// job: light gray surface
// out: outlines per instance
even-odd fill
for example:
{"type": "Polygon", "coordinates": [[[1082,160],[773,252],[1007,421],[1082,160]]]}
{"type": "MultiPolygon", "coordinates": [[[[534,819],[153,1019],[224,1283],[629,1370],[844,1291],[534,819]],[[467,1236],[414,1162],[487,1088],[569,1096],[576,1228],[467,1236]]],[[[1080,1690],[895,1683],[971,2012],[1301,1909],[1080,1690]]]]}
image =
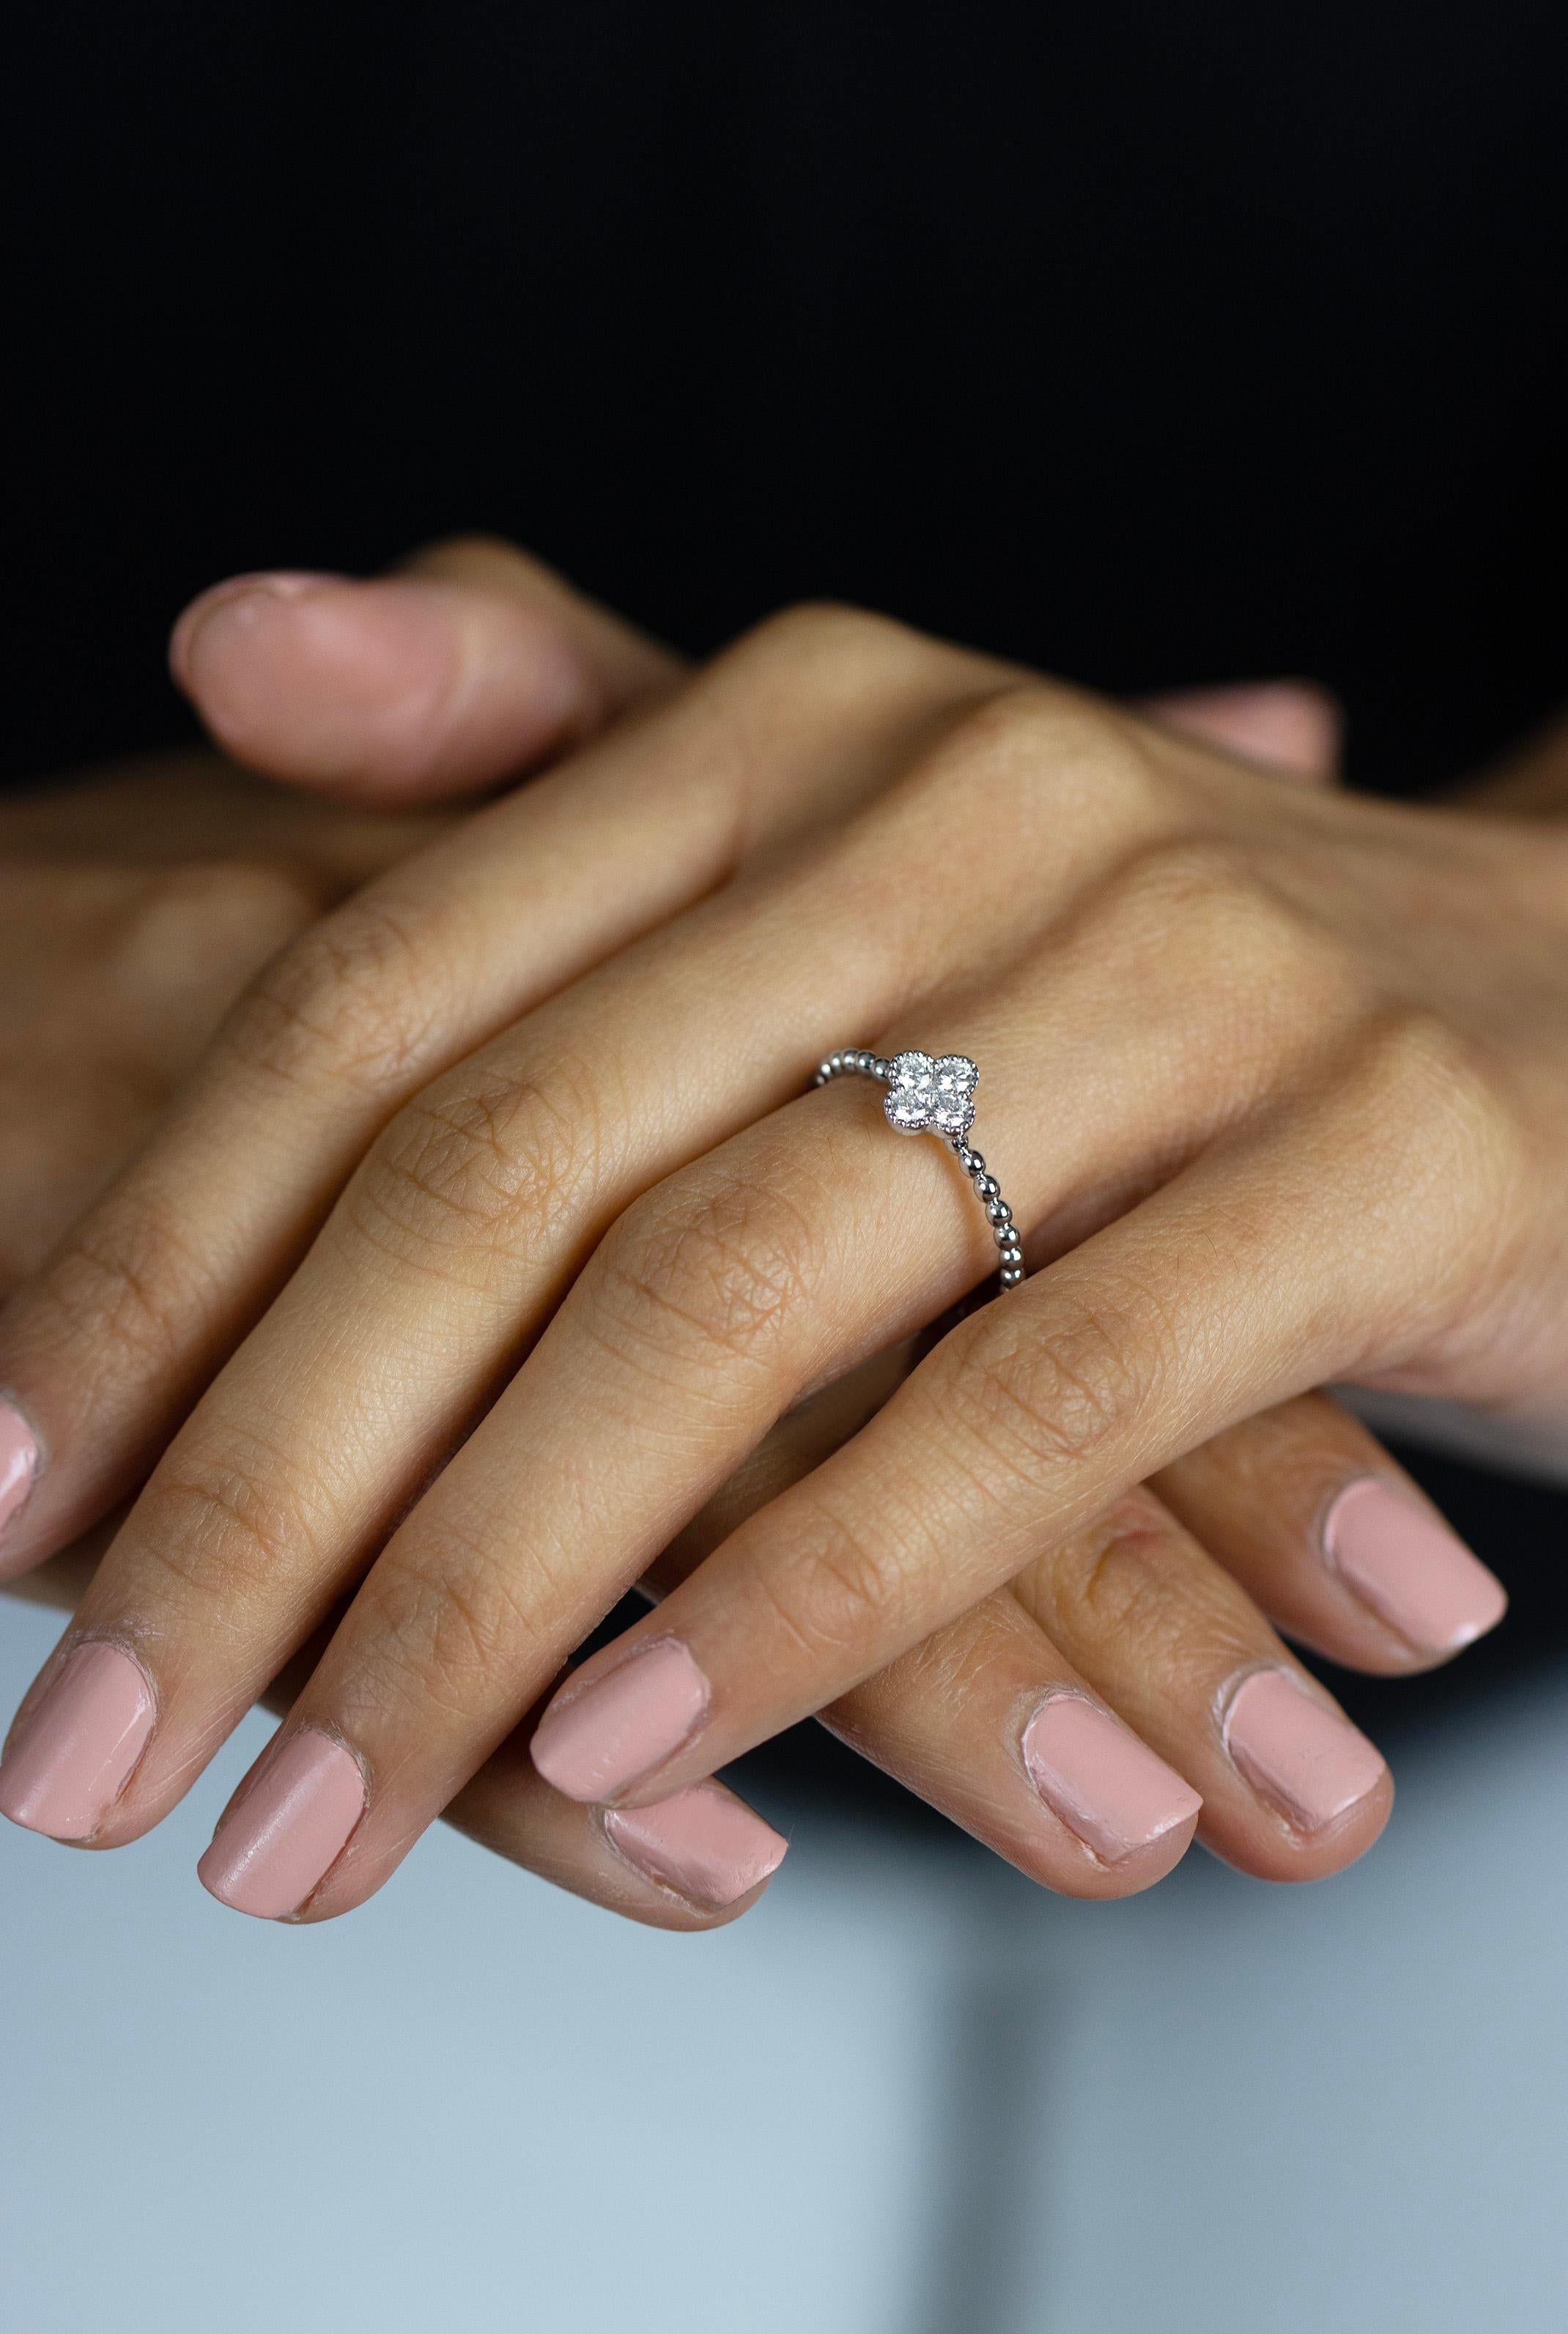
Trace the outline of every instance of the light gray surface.
{"type": "MultiPolygon", "coordinates": [[[[204,1897],[190,1869],[224,1795],[265,1731],[252,1724],[159,1837],[111,1858],[72,1853],[0,1826],[0,2059],[5,2091],[0,2323],[8,2334],[415,2334],[570,2328],[582,2334],[1560,2334],[1568,2316],[1563,2204],[1568,2030],[1563,1803],[1568,1688],[1551,1683],[1407,1760],[1392,1831],[1356,1872],[1308,1892],[1268,1890],[1194,1857],[1174,1882],[1125,1907],[1055,1903],[976,1855],[928,1855],[813,1818],[759,1912],[715,1938],[676,1940],[614,1923],[446,1837],[433,1835],[382,1897],[347,1922],[300,1933],[241,1920],[204,1897]]],[[[0,1692],[14,1702],[53,1635],[53,1616],[0,1601],[0,1692]]]]}

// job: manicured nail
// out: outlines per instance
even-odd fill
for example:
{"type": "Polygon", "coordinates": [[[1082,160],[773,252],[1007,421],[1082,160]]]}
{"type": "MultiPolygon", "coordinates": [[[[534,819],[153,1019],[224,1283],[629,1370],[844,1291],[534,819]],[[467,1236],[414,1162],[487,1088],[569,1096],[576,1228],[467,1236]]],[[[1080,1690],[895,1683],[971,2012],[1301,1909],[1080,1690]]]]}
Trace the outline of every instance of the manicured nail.
{"type": "Polygon", "coordinates": [[[754,1889],[779,1866],[788,1843],[748,1807],[718,1783],[706,1780],[650,1807],[609,1811],[603,1818],[606,1834],[622,1857],[648,1877],[704,1909],[720,1911],[754,1889]]]}
{"type": "Polygon", "coordinates": [[[30,1428],[14,1405],[0,1399],[0,1535],[28,1498],[36,1473],[38,1456],[36,1441],[30,1428]]]}
{"type": "Polygon", "coordinates": [[[1502,1586],[1437,1515],[1381,1480],[1371,1478],[1353,1482],[1334,1500],[1324,1519],[1323,1538],[1326,1561],[1353,1592],[1415,1649],[1423,1653],[1456,1652],[1496,1626],[1505,1612],[1507,1598],[1502,1586]]]}
{"type": "Polygon", "coordinates": [[[1104,1863],[1117,1864],[1178,1827],[1192,1824],[1201,1807],[1201,1796],[1111,1713],[1077,1693],[1059,1692],[1047,1695],[1024,1728],[1021,1746],[1025,1767],[1036,1790],[1065,1825],[1104,1863]]]}
{"type": "Polygon", "coordinates": [[[346,1749],[316,1729],[301,1729],[274,1751],[265,1753],[253,1782],[243,1789],[198,1865],[198,1877],[210,1893],[233,1909],[262,1918],[280,1918],[297,1910],[313,1892],[343,1849],[365,1809],[365,1790],[361,1767],[346,1749]]]}
{"type": "Polygon", "coordinates": [[[127,1654],[104,1643],[83,1644],[71,1656],[46,1693],[14,1731],[0,1768],[0,1812],[17,1824],[62,1840],[89,1838],[118,1799],[146,1745],[157,1712],[153,1695],[143,1672],[127,1654]]]}
{"type": "Polygon", "coordinates": [[[1225,1749],[1243,1778],[1297,1828],[1314,1833],[1345,1813],[1378,1786],[1387,1770],[1378,1750],[1342,1713],[1320,1702],[1286,1672],[1267,1668],[1247,1675],[1231,1700],[1221,1730],[1225,1749]]]}
{"type": "Polygon", "coordinates": [[[532,1740],[534,1765],[548,1782],[569,1797],[588,1802],[610,1799],[665,1762],[696,1731],[708,1706],[709,1683],[685,1645],[676,1639],[658,1640],[574,1693],[569,1684],[546,1712],[532,1740]]]}

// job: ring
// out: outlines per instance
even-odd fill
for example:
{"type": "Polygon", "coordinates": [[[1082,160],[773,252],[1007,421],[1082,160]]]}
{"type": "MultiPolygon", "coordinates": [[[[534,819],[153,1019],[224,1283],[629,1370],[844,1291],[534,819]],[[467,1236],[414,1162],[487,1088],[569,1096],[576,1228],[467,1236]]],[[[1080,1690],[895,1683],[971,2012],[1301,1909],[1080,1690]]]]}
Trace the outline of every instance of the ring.
{"type": "Polygon", "coordinates": [[[948,1143],[986,1210],[999,1252],[1001,1288],[1016,1287],[1025,1278],[1020,1239],[1013,1215],[982,1155],[967,1140],[975,1117],[974,1095],[980,1072],[973,1060],[959,1054],[933,1057],[919,1050],[905,1051],[890,1059],[865,1049],[845,1049],[824,1057],[814,1075],[813,1086],[822,1086],[844,1075],[870,1077],[885,1085],[884,1110],[890,1125],[903,1133],[931,1131],[948,1143]]]}

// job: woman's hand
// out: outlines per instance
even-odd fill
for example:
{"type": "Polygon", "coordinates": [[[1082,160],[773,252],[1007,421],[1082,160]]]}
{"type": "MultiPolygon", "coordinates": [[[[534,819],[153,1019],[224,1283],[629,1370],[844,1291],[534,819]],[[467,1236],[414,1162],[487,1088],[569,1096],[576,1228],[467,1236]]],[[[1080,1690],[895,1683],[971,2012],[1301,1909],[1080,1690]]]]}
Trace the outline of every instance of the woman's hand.
{"type": "Polygon", "coordinates": [[[147,1135],[236,999],[262,965],[331,906],[437,831],[435,818],[343,810],[257,781],[207,752],[187,750],[97,771],[0,804],[0,1289],[30,1273],[147,1135]]]}
{"type": "MultiPolygon", "coordinates": [[[[166,1805],[235,1704],[234,1671],[277,1661],[322,1594],[353,1578],[391,1518],[502,1378],[524,1334],[559,1304],[547,1334],[482,1427],[390,1543],[298,1713],[318,1742],[348,1740],[377,1788],[370,1814],[312,1911],[334,1911],[387,1869],[433,1792],[470,1770],[520,1673],[566,1650],[641,1548],[640,1566],[812,1379],[917,1326],[978,1268],[963,1195],[943,1181],[945,1162],[887,1156],[886,1139],[832,1092],[744,1130],[800,1074],[803,1010],[814,1040],[835,998],[922,1016],[918,1036],[975,984],[974,1027],[998,982],[1015,991],[991,1056],[1069,1071],[1052,1139],[1026,1152],[1031,1114],[1006,1093],[981,1121],[1051,1251],[1110,1217],[1115,1224],[949,1340],[855,1442],[732,1538],[653,1625],[667,1673],[681,1613],[711,1662],[705,1744],[743,1733],[748,1696],[764,1721],[813,1677],[828,1691],[874,1644],[882,1659],[1049,1546],[1047,1608],[1082,1666],[1211,1785],[1214,1836],[1261,1868],[1310,1869],[1313,1822],[1259,1848],[1257,1791],[1277,1809],[1294,1739],[1297,1819],[1324,1813],[1299,1797],[1321,1760],[1314,1727],[1339,1743],[1361,1787],[1326,1814],[1338,1862],[1347,1821],[1366,1836],[1387,1789],[1322,1699],[1264,1673],[1294,1671],[1233,1587],[1152,1524],[1111,1529],[1085,1561],[1102,1587],[1140,1548],[1178,1625],[1123,1672],[1130,1641],[1074,1596],[1065,1534],[1150,1464],[1296,1382],[1334,1345],[1324,1323],[1296,1321],[1289,1289],[1266,1276],[1270,1301],[1238,1316],[1258,1342],[1144,1387],[1137,1344],[1118,1362],[1114,1339],[1097,1345],[1082,1281],[1106,1258],[1112,1297],[1128,1294],[1115,1243],[1141,1233],[1162,1257],[1161,1217],[1236,1175],[1260,1274],[1275,1258],[1244,1164],[1305,1094],[1331,1036],[1353,1056],[1355,982],[1326,978],[1303,1000],[1264,989],[1240,1029],[1201,948],[1187,994],[1153,1014],[1143,976],[1151,961],[1185,960],[1191,920],[1166,912],[1191,893],[1224,906],[1221,937],[1251,936],[1260,967],[1314,941],[1318,969],[1361,961],[1310,882],[1285,911],[1255,878],[1265,846],[1308,864],[1412,815],[1342,805],[1352,833],[1302,821],[1306,797],[1040,685],[864,619],[800,616],[766,632],[573,773],[591,822],[602,796],[635,789],[628,808],[665,832],[669,796],[717,823],[749,805],[758,844],[794,841],[784,864],[757,863],[741,880],[534,1012],[392,1124],[350,1187],[280,1308],[219,1380],[155,1478],[63,1654],[89,1640],[135,1645],[162,1702],[139,1767],[98,1837],[130,1837],[166,1805]],[[1000,1356],[982,1341],[1026,1327],[1049,1290],[1063,1306],[1037,1325],[1041,1369],[1063,1368],[1031,1466],[997,1450],[983,1472],[937,1439],[866,1501],[861,1471],[919,1411],[957,1352],[979,1355],[976,1381],[946,1412],[947,1437],[983,1428],[969,1398],[1001,1396],[1000,1356]],[[623,1138],[579,1168],[551,1079],[581,1073],[582,1125],[603,1091],[640,1103],[623,1138]],[[781,1630],[770,1672],[744,1676],[700,1599],[726,1569],[760,1638],[781,1630]],[[498,1503],[494,1469],[520,1427],[535,1454],[530,1529],[498,1503]],[[700,1041],[713,1083],[689,1099],[674,1091],[658,1046],[688,1011],[688,1063],[700,1041]],[[861,1244],[903,1188],[919,1215],[873,1270],[861,1244]],[[197,1619],[219,1585],[237,1622],[225,1660],[205,1660],[197,1619]],[[1099,1381],[1085,1366],[1079,1393],[1067,1359],[1117,1364],[1102,1433],[1082,1407],[1099,1381]],[[565,1461],[550,1427],[574,1402],[574,1378],[597,1405],[565,1461]],[[267,1563],[237,1578],[233,1557],[316,1486],[309,1510],[267,1534],[267,1563]],[[383,1336],[400,1336],[403,1366],[368,1391],[364,1365],[383,1336]],[[849,1493],[865,1567],[847,1567],[832,1485],[849,1493]],[[550,1584],[565,1523],[588,1525],[581,1560],[550,1584]],[[762,1301],[834,1265],[816,1302],[762,1301]],[[783,1559],[768,1536],[793,1518],[813,1528],[783,1559]],[[1005,853],[973,816],[1009,809],[1005,853]],[[859,1162],[847,1191],[821,1180],[823,1164],[859,1162]],[[1228,1064],[1211,1058],[1217,1026],[1237,1039],[1228,1064]],[[871,1570],[890,1531],[899,1543],[894,1569],[871,1570]],[[822,819],[852,815],[842,833],[813,836],[822,819]],[[755,999],[753,1026],[735,1031],[742,997],[755,999]],[[578,1275],[596,1233],[622,1221],[578,1275]]],[[[197,1207],[239,1143],[292,1133],[307,1156],[347,1037],[363,1076],[360,1134],[474,1032],[414,983],[403,1001],[417,1018],[390,1052],[317,1015],[324,998],[389,1009],[380,980],[363,974],[354,935],[390,952],[400,918],[422,917],[428,951],[409,950],[457,1004],[495,1006],[517,969],[469,890],[490,873],[497,920],[505,916],[497,854],[528,837],[553,839],[565,876],[582,865],[548,781],[466,834],[488,848],[454,867],[447,842],[399,889],[397,875],[290,973],[313,993],[272,983],[223,1041],[200,1109],[193,1106],[105,1209],[84,1244],[13,1309],[13,1377],[41,1420],[52,1405],[78,1480],[46,1476],[24,1522],[35,1542],[135,1464],[170,1378],[144,1357],[103,1370],[115,1432],[94,1479],[85,1448],[71,1449],[71,1383],[60,1362],[96,1311],[82,1287],[159,1216],[170,1193],[197,1207]]],[[[244,1261],[252,1301],[277,1260],[277,1222],[309,1230],[299,1186],[267,1193],[233,1172],[233,1196],[252,1213],[224,1253],[226,1226],[179,1245],[224,1270],[157,1280],[171,1352],[205,1326],[215,1284],[244,1261]]],[[[1035,1834],[1022,1861],[1039,1851],[1044,1725],[1091,1710],[1080,1683],[1034,1625],[1023,1716],[1015,1685],[1005,1708],[976,1712],[1035,1834]]],[[[1344,1588],[1310,1558],[1321,1496],[1309,1513],[1282,1502],[1300,1577],[1284,1603],[1324,1607],[1344,1588]]],[[[688,871],[727,872],[688,823],[688,871]]],[[[342,1154],[318,1140],[319,1199],[342,1154]]],[[[1371,1461],[1332,1435],[1325,1447],[1364,1472],[1371,1461]]],[[[1189,1295],[1223,1307],[1225,1278],[1189,1295]]],[[[560,886],[540,886],[542,910],[560,886]]]]}

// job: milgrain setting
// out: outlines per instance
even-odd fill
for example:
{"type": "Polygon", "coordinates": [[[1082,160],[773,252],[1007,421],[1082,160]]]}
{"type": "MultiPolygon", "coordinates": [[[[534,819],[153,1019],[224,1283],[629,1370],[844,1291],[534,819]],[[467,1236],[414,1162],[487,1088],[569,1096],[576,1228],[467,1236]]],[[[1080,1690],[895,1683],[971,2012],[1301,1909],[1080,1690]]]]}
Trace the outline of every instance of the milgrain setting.
{"type": "Polygon", "coordinates": [[[980,1074],[975,1061],[962,1055],[930,1056],[919,1050],[907,1050],[890,1059],[866,1049],[845,1049],[824,1057],[816,1071],[813,1085],[820,1087],[844,1075],[870,1077],[885,1086],[884,1111],[890,1125],[900,1133],[933,1132],[948,1143],[986,1210],[999,1252],[1000,1285],[1005,1289],[1019,1285],[1024,1277],[1021,1242],[1013,1215],[982,1155],[969,1145],[967,1136],[975,1116],[975,1093],[980,1074]]]}

